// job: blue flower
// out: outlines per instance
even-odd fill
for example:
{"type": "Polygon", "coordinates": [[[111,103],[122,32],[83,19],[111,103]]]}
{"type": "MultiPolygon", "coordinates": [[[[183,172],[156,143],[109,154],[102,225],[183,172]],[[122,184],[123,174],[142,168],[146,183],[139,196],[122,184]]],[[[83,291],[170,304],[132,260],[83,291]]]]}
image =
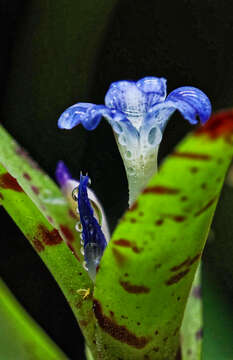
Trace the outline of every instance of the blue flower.
{"type": "Polygon", "coordinates": [[[58,120],[58,124],[59,128],[70,129],[81,123],[87,130],[94,130],[98,125],[102,117],[106,118],[119,138],[119,142],[127,147],[132,143],[136,143],[141,142],[141,146],[156,146],[161,140],[161,134],[169,118],[175,110],[179,110],[183,117],[193,124],[198,122],[197,117],[200,118],[201,123],[205,123],[208,119],[211,113],[211,105],[207,96],[199,89],[192,87],[180,87],[173,91],[166,97],[166,80],[163,78],[149,77],[145,77],[136,82],[132,81],[120,81],[112,83],[105,97],[105,105],[97,105],[89,103],[78,103],[65,110],[58,120]]]}
{"type": "Polygon", "coordinates": [[[93,191],[88,186],[90,182],[90,178],[87,176],[80,175],[80,181],[73,179],[69,170],[63,161],[59,161],[56,168],[55,176],[75,215],[77,213],[77,219],[80,219],[76,227],[77,231],[81,232],[82,245],[83,247],[81,251],[83,253],[85,262],[85,267],[93,281],[96,274],[96,270],[110,237],[106,217],[102,207],[99,201],[93,191]],[[72,191],[75,191],[75,195],[73,199],[72,195],[72,191]],[[74,203],[77,206],[78,208],[74,207],[74,203]]]}
{"type": "Polygon", "coordinates": [[[198,117],[201,123],[205,123],[211,115],[211,105],[207,96],[199,89],[192,87],[181,87],[176,89],[166,96],[166,79],[154,77],[145,77],[136,82],[132,81],[120,81],[112,83],[105,97],[105,105],[97,105],[90,103],[78,103],[70,107],[62,113],[58,121],[59,128],[70,129],[81,123],[86,130],[94,130],[99,124],[103,116],[110,124],[116,136],[117,143],[124,162],[129,182],[130,189],[134,188],[131,194],[131,203],[134,199],[138,192],[146,183],[151,175],[156,171],[158,147],[162,138],[162,134],[170,116],[177,110],[182,114],[182,116],[192,124],[198,123],[198,117]],[[140,180],[137,185],[135,177],[141,170],[144,181],[140,180]]]}
{"type": "Polygon", "coordinates": [[[89,182],[89,177],[87,176],[80,175],[80,183],[78,189],[78,207],[82,229],[82,237],[84,249],[84,257],[89,274],[93,280],[96,273],[96,269],[99,263],[105,249],[107,242],[103,233],[100,225],[94,216],[94,212],[89,200],[87,191],[87,187],[89,182]]]}

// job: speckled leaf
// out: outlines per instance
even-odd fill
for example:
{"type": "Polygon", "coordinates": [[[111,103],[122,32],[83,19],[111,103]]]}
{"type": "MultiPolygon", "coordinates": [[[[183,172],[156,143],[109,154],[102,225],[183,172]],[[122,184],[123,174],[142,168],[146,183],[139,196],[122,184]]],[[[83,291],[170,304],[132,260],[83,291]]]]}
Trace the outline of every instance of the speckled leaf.
{"type": "Polygon", "coordinates": [[[70,212],[67,203],[59,189],[47,175],[43,173],[33,161],[28,156],[5,131],[0,125],[0,202],[19,227],[51,272],[63,292],[75,315],[84,334],[88,339],[92,338],[93,332],[93,327],[90,295],[84,300],[82,295],[76,290],[92,288],[92,283],[82,265],[83,258],[81,253],[77,253],[77,249],[80,245],[80,241],[78,233],[74,229],[76,220],[70,212]],[[76,253],[73,252],[76,241],[76,253]]]}
{"type": "Polygon", "coordinates": [[[199,265],[195,275],[191,290],[188,299],[185,310],[180,333],[181,333],[181,342],[182,360],[201,360],[202,347],[203,327],[202,308],[201,285],[201,265],[199,265]]]}
{"type": "Polygon", "coordinates": [[[30,360],[34,359],[39,360],[65,360],[67,358],[57,347],[34,321],[30,317],[18,303],[15,298],[11,294],[0,278],[0,320],[1,318],[0,327],[0,359],[9,360],[15,359],[20,360],[30,360]]]}
{"type": "MultiPolygon", "coordinates": [[[[80,246],[80,239],[78,234],[75,230],[75,214],[70,209],[67,202],[59,189],[56,185],[39,167],[29,156],[25,150],[18,145],[4,129],[0,124],[0,163],[6,168],[10,175],[16,178],[19,184],[40,210],[50,223],[52,225],[60,232],[63,239],[64,239],[75,254],[77,259],[81,261],[80,246]]],[[[0,187],[1,185],[7,186],[7,177],[3,175],[0,180],[0,187]]]]}
{"type": "Polygon", "coordinates": [[[226,172],[232,158],[233,112],[227,111],[214,115],[204,126],[185,138],[163,164],[158,174],[151,179],[148,185],[138,199],[120,221],[103,256],[97,276],[94,294],[94,310],[97,324],[96,340],[103,359],[181,359],[179,344],[179,332],[188,296],[206,239],[226,172]]]}

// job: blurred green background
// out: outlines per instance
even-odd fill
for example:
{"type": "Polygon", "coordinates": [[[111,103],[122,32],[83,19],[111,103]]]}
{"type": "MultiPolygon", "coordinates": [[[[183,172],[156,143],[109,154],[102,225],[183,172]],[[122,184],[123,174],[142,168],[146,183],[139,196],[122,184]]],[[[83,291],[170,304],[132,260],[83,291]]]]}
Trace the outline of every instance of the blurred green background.
{"type": "MultiPolygon", "coordinates": [[[[127,206],[127,184],[123,166],[110,127],[103,121],[95,132],[90,133],[79,127],[68,133],[57,129],[57,118],[66,107],[78,101],[88,101],[96,103],[103,103],[105,93],[112,81],[123,79],[136,79],[149,75],[162,76],[168,79],[168,92],[179,86],[191,85],[198,87],[208,94],[215,110],[233,106],[233,4],[213,0],[180,0],[175,2],[163,0],[97,0],[56,1],[52,0],[10,1],[2,0],[0,4],[1,25],[1,84],[1,121],[6,128],[45,170],[53,177],[57,161],[63,158],[77,179],[81,170],[89,172],[93,187],[104,206],[112,229],[127,206]]],[[[2,277],[25,308],[58,344],[71,359],[83,359],[83,346],[81,334],[69,308],[55,283],[41,261],[5,212],[0,208],[1,222],[1,255],[0,268],[2,277]]],[[[204,255],[203,287],[204,301],[204,360],[233,360],[233,321],[232,317],[233,273],[232,259],[233,255],[233,188],[226,184],[217,210],[211,234],[204,255]]],[[[176,113],[167,127],[160,150],[160,162],[176,144],[192,127],[176,113]]]]}

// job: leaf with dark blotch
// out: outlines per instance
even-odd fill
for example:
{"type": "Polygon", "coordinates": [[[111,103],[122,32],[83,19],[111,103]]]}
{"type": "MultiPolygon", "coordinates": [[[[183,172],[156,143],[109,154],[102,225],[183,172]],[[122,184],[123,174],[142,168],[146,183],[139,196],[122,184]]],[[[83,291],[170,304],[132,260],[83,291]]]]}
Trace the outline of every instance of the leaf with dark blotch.
{"type": "Polygon", "coordinates": [[[212,116],[205,126],[198,129],[184,139],[164,162],[160,169],[158,174],[153,177],[144,191],[130,210],[126,212],[117,227],[103,257],[97,274],[94,295],[95,301],[98,305],[95,312],[97,324],[96,336],[98,343],[102,345],[100,351],[107,354],[111,354],[111,359],[142,359],[143,357],[153,359],[174,359],[179,350],[179,332],[187,300],[197,267],[199,263],[226,172],[232,159],[233,151],[232,141],[233,131],[233,111],[226,111],[212,116]],[[144,288],[147,292],[134,293],[127,290],[121,283],[126,283],[128,288],[133,289],[144,288]],[[141,249],[136,253],[133,248],[141,249]],[[132,335],[136,341],[130,341],[132,335]]]}

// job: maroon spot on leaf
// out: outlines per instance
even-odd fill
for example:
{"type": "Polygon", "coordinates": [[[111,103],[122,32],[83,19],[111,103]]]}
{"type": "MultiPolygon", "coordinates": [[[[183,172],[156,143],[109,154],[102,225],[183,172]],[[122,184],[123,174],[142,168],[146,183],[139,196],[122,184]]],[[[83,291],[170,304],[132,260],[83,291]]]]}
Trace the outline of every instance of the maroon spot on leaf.
{"type": "Polygon", "coordinates": [[[60,225],[60,229],[62,233],[68,242],[73,242],[75,239],[73,232],[65,225],[60,225]]]}
{"type": "Polygon", "coordinates": [[[210,201],[197,212],[193,215],[196,217],[199,216],[203,213],[216,201],[217,197],[218,196],[214,196],[210,201]]]}
{"type": "Polygon", "coordinates": [[[114,312],[110,310],[110,316],[113,317],[114,317],[114,312]]]}
{"type": "Polygon", "coordinates": [[[23,173],[23,176],[27,181],[31,181],[31,176],[27,173],[23,173]]]}
{"type": "Polygon", "coordinates": [[[196,254],[193,258],[191,258],[188,265],[191,266],[192,265],[200,258],[201,254],[200,253],[196,254]]]}
{"type": "Polygon", "coordinates": [[[156,221],[155,220],[155,225],[159,226],[163,224],[164,223],[164,219],[160,219],[156,221]]]}
{"type": "Polygon", "coordinates": [[[121,318],[124,319],[128,319],[128,317],[123,315],[121,315],[121,318]]]}
{"type": "Polygon", "coordinates": [[[178,222],[182,222],[186,220],[186,217],[181,215],[175,215],[172,217],[174,221],[178,222]]]}
{"type": "Polygon", "coordinates": [[[52,246],[59,244],[63,241],[59,233],[56,229],[54,229],[50,231],[43,225],[39,225],[38,228],[38,237],[40,237],[45,245],[52,246]]]}
{"type": "Polygon", "coordinates": [[[168,338],[169,337],[165,337],[164,339],[163,337],[163,342],[167,342],[168,338]]]}
{"type": "Polygon", "coordinates": [[[207,154],[194,153],[190,152],[176,152],[176,151],[172,153],[171,156],[176,157],[195,160],[200,160],[207,161],[211,159],[211,156],[207,154]]]}
{"type": "Polygon", "coordinates": [[[142,324],[139,322],[137,322],[137,325],[140,326],[142,324]]]}
{"type": "Polygon", "coordinates": [[[100,303],[96,300],[94,300],[93,303],[93,308],[95,316],[101,328],[107,333],[114,338],[119,341],[127,344],[138,349],[141,349],[145,347],[149,341],[149,338],[147,338],[143,336],[139,337],[130,331],[124,326],[123,325],[119,325],[112,319],[103,314],[102,308],[100,303]]]}
{"type": "Polygon", "coordinates": [[[188,258],[179,264],[175,266],[174,266],[169,270],[174,272],[175,271],[177,271],[181,269],[181,268],[187,265],[188,265],[189,261],[190,261],[190,257],[188,257],[188,258]]]}
{"type": "Polygon", "coordinates": [[[114,248],[112,248],[112,252],[115,259],[118,265],[120,266],[124,265],[124,264],[126,261],[126,257],[120,252],[116,249],[114,248]]]}
{"type": "Polygon", "coordinates": [[[206,183],[203,183],[202,182],[201,187],[204,191],[207,187],[207,184],[206,183]]]}
{"type": "Polygon", "coordinates": [[[159,269],[162,265],[161,264],[157,264],[154,266],[155,270],[159,269]]]}
{"type": "Polygon", "coordinates": [[[195,336],[197,340],[201,340],[203,337],[203,329],[202,328],[198,330],[195,334],[195,336]]]}
{"type": "Polygon", "coordinates": [[[153,350],[155,352],[159,352],[159,347],[154,347],[153,350]]]}
{"type": "Polygon", "coordinates": [[[4,200],[4,198],[1,192],[0,195],[0,199],[3,200],[4,200]]]}
{"type": "Polygon", "coordinates": [[[179,264],[175,266],[174,266],[169,270],[172,271],[177,271],[184,267],[184,266],[188,266],[188,267],[195,263],[200,257],[202,255],[199,253],[197,254],[193,257],[194,258],[189,257],[179,264]]]}
{"type": "Polygon", "coordinates": [[[44,250],[44,246],[43,243],[39,240],[35,238],[32,240],[32,241],[34,248],[39,252],[43,251],[44,250]]]}
{"type": "Polygon", "coordinates": [[[159,194],[164,195],[162,194],[173,195],[179,193],[180,190],[179,189],[171,188],[160,185],[157,186],[149,187],[148,187],[143,190],[143,194],[159,194]]]}
{"type": "Polygon", "coordinates": [[[181,296],[177,297],[177,301],[180,301],[181,298],[179,297],[181,296]]]}
{"type": "Polygon", "coordinates": [[[187,275],[190,270],[189,268],[173,276],[166,281],[166,285],[168,285],[169,286],[179,282],[183,277],[187,275]]]}
{"type": "Polygon", "coordinates": [[[181,199],[181,201],[187,201],[188,197],[186,196],[182,196],[181,199]]]}
{"type": "Polygon", "coordinates": [[[100,268],[100,267],[99,263],[96,268],[96,273],[98,273],[100,268]]]}
{"type": "Polygon", "coordinates": [[[204,126],[199,127],[195,133],[196,136],[205,135],[209,136],[212,139],[216,139],[220,137],[224,137],[228,136],[233,133],[233,111],[231,110],[225,110],[227,111],[222,111],[215,114],[211,116],[211,117],[204,126]]]}
{"type": "Polygon", "coordinates": [[[33,185],[32,184],[31,189],[35,194],[35,195],[39,195],[40,191],[39,188],[33,185]]]}
{"type": "Polygon", "coordinates": [[[32,160],[28,153],[22,148],[17,145],[16,149],[15,150],[17,155],[21,156],[22,157],[26,160],[27,160],[28,164],[30,164],[31,167],[43,173],[42,169],[39,166],[34,160],[32,160]]]}
{"type": "Polygon", "coordinates": [[[133,218],[131,218],[130,221],[132,223],[136,223],[137,221],[137,219],[133,218]]]}
{"type": "Polygon", "coordinates": [[[79,323],[81,327],[85,327],[90,323],[86,320],[80,320],[79,323]]]}
{"type": "Polygon", "coordinates": [[[158,331],[157,329],[155,332],[156,337],[157,336],[159,332],[158,331]]]}
{"type": "Polygon", "coordinates": [[[128,211],[133,211],[137,209],[138,207],[138,203],[136,200],[129,209],[128,211]]]}
{"type": "Polygon", "coordinates": [[[70,209],[68,211],[69,216],[72,218],[77,220],[77,218],[74,212],[70,209]]]}
{"type": "Polygon", "coordinates": [[[127,277],[129,276],[128,273],[125,273],[124,276],[127,277]]]}
{"type": "Polygon", "coordinates": [[[191,173],[196,173],[200,170],[196,167],[191,167],[190,170],[191,173]]]}
{"type": "Polygon", "coordinates": [[[202,291],[200,286],[196,286],[193,288],[192,295],[192,296],[196,298],[197,299],[201,299],[202,295],[202,291]]]}
{"type": "Polygon", "coordinates": [[[163,217],[172,219],[173,220],[177,222],[181,222],[185,221],[187,217],[183,215],[179,215],[167,214],[161,214],[163,217]]]}
{"type": "Polygon", "coordinates": [[[143,250],[141,249],[140,249],[132,242],[126,239],[120,238],[122,239],[115,240],[113,243],[118,246],[126,247],[131,248],[133,252],[138,253],[139,253],[143,250]]]}
{"type": "Polygon", "coordinates": [[[120,285],[124,288],[124,290],[130,293],[139,294],[143,294],[151,292],[149,291],[151,290],[147,287],[142,285],[134,285],[129,282],[121,281],[119,281],[120,285]]]}
{"type": "Polygon", "coordinates": [[[191,355],[192,354],[192,350],[190,349],[187,350],[187,355],[191,355]]]}
{"type": "Polygon", "coordinates": [[[15,178],[8,173],[5,173],[0,175],[0,187],[4,189],[8,189],[13,190],[19,192],[23,192],[23,190],[22,188],[17,181],[16,178],[15,178]]]}

